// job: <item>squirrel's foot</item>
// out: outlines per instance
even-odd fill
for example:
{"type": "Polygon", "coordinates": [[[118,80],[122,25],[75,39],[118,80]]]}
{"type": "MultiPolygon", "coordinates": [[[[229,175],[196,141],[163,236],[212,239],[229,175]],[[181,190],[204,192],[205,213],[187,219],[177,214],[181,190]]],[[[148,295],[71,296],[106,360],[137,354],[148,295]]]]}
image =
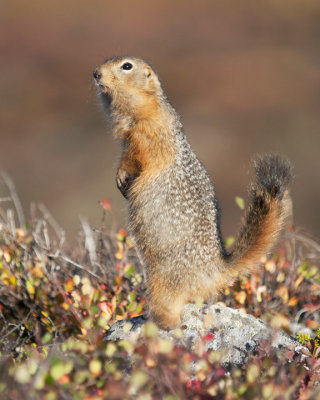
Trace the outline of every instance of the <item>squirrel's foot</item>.
{"type": "Polygon", "coordinates": [[[177,328],[181,325],[181,315],[183,307],[183,304],[179,296],[176,300],[172,301],[168,304],[168,297],[162,298],[157,294],[156,298],[156,302],[150,301],[149,306],[148,315],[151,320],[157,324],[159,328],[166,330],[171,330],[177,328]]]}
{"type": "Polygon", "coordinates": [[[172,314],[164,313],[160,312],[156,313],[154,311],[150,311],[152,312],[149,312],[149,316],[150,320],[154,322],[160,329],[167,330],[172,330],[179,327],[181,324],[180,314],[172,314]]]}
{"type": "Polygon", "coordinates": [[[127,200],[128,197],[128,192],[134,179],[134,176],[130,175],[125,169],[119,168],[117,173],[116,180],[117,186],[120,191],[122,194],[127,200]]]}

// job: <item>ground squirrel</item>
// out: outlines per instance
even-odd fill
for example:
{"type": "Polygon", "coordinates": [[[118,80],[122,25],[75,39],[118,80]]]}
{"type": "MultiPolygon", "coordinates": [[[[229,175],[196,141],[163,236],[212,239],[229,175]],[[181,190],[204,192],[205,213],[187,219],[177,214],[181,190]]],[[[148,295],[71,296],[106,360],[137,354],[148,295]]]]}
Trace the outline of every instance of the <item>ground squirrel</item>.
{"type": "Polygon", "coordinates": [[[232,284],[239,273],[249,273],[270,250],[279,236],[289,209],[289,197],[287,187],[291,176],[289,163],[280,156],[272,155],[257,158],[254,163],[256,178],[250,187],[249,203],[245,216],[245,221],[230,253],[225,250],[220,230],[220,214],[214,187],[205,169],[196,156],[186,138],[179,117],[165,96],[157,75],[149,64],[140,59],[132,57],[114,57],[107,60],[93,72],[94,78],[102,105],[112,122],[114,135],[122,141],[122,154],[116,180],[119,189],[128,201],[129,211],[129,229],[145,268],[149,315],[161,328],[170,329],[179,326],[181,314],[184,304],[201,299],[205,301],[211,298],[220,290],[232,284]]]}

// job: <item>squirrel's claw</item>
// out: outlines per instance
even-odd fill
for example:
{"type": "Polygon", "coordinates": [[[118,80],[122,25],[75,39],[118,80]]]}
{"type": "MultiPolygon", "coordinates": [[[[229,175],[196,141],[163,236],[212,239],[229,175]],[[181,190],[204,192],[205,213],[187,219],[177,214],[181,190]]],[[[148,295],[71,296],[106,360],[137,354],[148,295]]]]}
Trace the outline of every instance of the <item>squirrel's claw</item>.
{"type": "Polygon", "coordinates": [[[132,183],[133,179],[128,172],[123,169],[119,169],[116,178],[116,183],[118,188],[122,194],[127,200],[128,198],[128,192],[132,183]]]}

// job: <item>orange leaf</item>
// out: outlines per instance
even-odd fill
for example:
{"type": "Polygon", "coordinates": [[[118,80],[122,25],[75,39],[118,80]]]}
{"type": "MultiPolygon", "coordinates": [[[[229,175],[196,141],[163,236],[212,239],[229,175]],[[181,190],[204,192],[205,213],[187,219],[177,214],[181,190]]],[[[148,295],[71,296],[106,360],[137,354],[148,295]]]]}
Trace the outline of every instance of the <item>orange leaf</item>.
{"type": "Polygon", "coordinates": [[[104,199],[100,200],[100,205],[107,211],[111,211],[112,207],[112,203],[107,199],[104,199]]]}
{"type": "Polygon", "coordinates": [[[63,385],[64,384],[66,384],[70,382],[70,376],[65,374],[66,375],[62,375],[58,380],[59,383],[63,385]]]}
{"type": "Polygon", "coordinates": [[[291,307],[295,306],[298,302],[298,298],[295,296],[293,296],[293,298],[292,296],[288,302],[288,305],[291,307]]]}
{"type": "Polygon", "coordinates": [[[115,284],[117,285],[121,285],[122,283],[122,277],[120,276],[116,276],[115,279],[115,284]]]}
{"type": "Polygon", "coordinates": [[[69,278],[71,279],[68,279],[66,283],[64,284],[64,288],[65,290],[70,292],[71,290],[72,292],[74,281],[73,283],[73,279],[69,278]]]}
{"type": "Polygon", "coordinates": [[[304,279],[305,278],[301,275],[300,275],[295,282],[295,288],[299,288],[298,287],[302,282],[304,279]]]}
{"type": "Polygon", "coordinates": [[[306,324],[310,329],[315,330],[318,328],[318,323],[314,320],[309,319],[309,320],[306,321],[306,324]]]}

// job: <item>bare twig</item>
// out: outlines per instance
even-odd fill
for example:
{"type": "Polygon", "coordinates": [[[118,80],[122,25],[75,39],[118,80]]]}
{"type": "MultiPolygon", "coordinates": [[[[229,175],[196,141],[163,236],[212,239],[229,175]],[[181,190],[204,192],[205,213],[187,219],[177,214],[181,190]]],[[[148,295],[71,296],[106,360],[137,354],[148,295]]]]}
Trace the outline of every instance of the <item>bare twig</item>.
{"type": "Polygon", "coordinates": [[[63,260],[67,262],[82,270],[95,277],[96,279],[101,280],[101,277],[100,277],[91,271],[89,270],[85,267],[81,265],[67,257],[63,255],[59,255],[51,254],[49,256],[56,259],[58,258],[63,260]]]}
{"type": "Polygon", "coordinates": [[[85,246],[89,254],[89,257],[92,265],[95,265],[97,262],[97,258],[96,245],[93,231],[88,223],[84,218],[80,217],[80,219],[85,237],[85,246]]]}
{"type": "Polygon", "coordinates": [[[38,206],[40,211],[41,211],[45,220],[51,225],[54,230],[56,234],[59,239],[59,246],[61,247],[63,244],[65,240],[65,232],[64,230],[53,217],[52,215],[45,206],[44,204],[40,203],[38,206]]]}
{"type": "Polygon", "coordinates": [[[1,176],[8,188],[12,199],[16,209],[20,226],[20,227],[24,227],[25,225],[25,219],[21,203],[17,194],[14,183],[8,175],[8,174],[3,171],[2,170],[1,175],[1,176]]]}
{"type": "Polygon", "coordinates": [[[310,238],[305,235],[298,233],[296,233],[295,236],[298,239],[302,242],[306,243],[307,244],[311,247],[315,249],[316,251],[320,253],[320,245],[316,241],[311,238],[310,238]]]}
{"type": "Polygon", "coordinates": [[[7,212],[7,219],[9,227],[13,236],[15,235],[16,229],[14,214],[14,213],[12,209],[8,209],[7,212]]]}

